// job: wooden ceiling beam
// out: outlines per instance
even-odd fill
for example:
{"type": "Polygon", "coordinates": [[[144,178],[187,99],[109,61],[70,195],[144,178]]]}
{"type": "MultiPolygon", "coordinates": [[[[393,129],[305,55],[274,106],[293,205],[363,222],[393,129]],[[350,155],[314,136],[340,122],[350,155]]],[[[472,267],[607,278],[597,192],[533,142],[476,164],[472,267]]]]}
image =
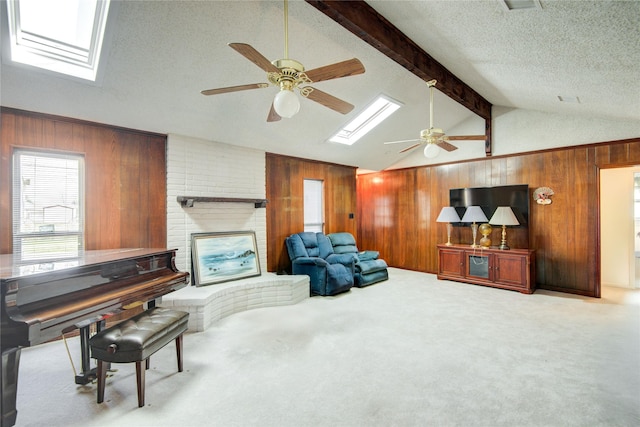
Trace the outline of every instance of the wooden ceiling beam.
{"type": "Polygon", "coordinates": [[[432,79],[437,79],[437,89],[481,117],[486,121],[487,140],[485,147],[486,155],[491,156],[491,104],[474,90],[449,71],[363,0],[352,1],[305,0],[311,5],[366,42],[426,82],[432,79]]]}

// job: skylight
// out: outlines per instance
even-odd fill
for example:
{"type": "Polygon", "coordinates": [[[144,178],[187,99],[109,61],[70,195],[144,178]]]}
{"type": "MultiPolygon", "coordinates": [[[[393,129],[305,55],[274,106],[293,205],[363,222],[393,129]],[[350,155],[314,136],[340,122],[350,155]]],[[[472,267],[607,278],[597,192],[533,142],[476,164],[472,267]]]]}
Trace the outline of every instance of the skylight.
{"type": "Polygon", "coordinates": [[[105,29],[110,0],[16,0],[7,2],[12,61],[88,80],[95,82],[105,29]]]}
{"type": "Polygon", "coordinates": [[[383,121],[399,108],[402,104],[384,95],[380,95],[377,99],[355,118],[342,128],[339,132],[329,139],[329,141],[349,145],[351,145],[370,131],[383,121]]]}
{"type": "Polygon", "coordinates": [[[515,10],[538,9],[542,9],[541,5],[539,0],[501,0],[500,2],[505,9],[509,11],[515,10]]]}
{"type": "Polygon", "coordinates": [[[579,98],[574,96],[561,96],[559,95],[557,96],[560,102],[577,103],[581,103],[579,98]]]}

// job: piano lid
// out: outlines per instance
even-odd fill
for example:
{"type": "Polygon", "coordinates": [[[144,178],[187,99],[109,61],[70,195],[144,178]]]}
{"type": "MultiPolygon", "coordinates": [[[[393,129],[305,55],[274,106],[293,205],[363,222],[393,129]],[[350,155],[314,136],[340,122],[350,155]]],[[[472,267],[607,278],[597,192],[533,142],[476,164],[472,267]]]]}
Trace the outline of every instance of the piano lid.
{"type": "Polygon", "coordinates": [[[96,264],[102,264],[114,261],[118,261],[158,254],[164,254],[169,251],[176,251],[176,249],[154,248],[120,248],[118,249],[95,250],[81,251],[78,257],[59,259],[32,261],[22,261],[18,255],[14,254],[6,254],[0,255],[0,279],[16,279],[38,274],[45,274],[70,268],[79,267],[96,264]]]}

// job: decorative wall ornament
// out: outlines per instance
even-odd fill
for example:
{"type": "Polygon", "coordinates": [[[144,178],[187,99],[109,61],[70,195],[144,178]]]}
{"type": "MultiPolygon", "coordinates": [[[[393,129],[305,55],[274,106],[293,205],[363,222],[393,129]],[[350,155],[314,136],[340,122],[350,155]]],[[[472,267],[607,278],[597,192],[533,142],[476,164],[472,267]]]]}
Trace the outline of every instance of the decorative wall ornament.
{"type": "Polygon", "coordinates": [[[547,205],[552,203],[551,196],[554,195],[554,191],[548,187],[540,187],[533,191],[533,199],[539,204],[543,205],[547,205]]]}

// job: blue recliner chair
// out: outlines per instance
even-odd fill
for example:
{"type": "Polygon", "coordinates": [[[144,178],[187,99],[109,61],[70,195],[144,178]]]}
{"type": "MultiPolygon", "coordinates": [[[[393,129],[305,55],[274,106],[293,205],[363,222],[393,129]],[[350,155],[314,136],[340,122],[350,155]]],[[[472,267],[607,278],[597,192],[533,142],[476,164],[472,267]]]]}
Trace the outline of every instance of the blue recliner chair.
{"type": "Polygon", "coordinates": [[[338,255],[334,253],[331,243],[324,233],[302,232],[286,237],[286,245],[292,264],[292,274],[309,275],[311,295],[333,295],[347,291],[354,285],[354,270],[355,260],[351,254],[338,255]]]}
{"type": "Polygon", "coordinates": [[[336,254],[352,254],[356,259],[354,285],[357,287],[364,287],[388,279],[388,265],[384,260],[378,259],[379,255],[379,251],[358,251],[355,239],[352,234],[345,232],[328,234],[328,237],[332,243],[333,249],[336,254]]]}

